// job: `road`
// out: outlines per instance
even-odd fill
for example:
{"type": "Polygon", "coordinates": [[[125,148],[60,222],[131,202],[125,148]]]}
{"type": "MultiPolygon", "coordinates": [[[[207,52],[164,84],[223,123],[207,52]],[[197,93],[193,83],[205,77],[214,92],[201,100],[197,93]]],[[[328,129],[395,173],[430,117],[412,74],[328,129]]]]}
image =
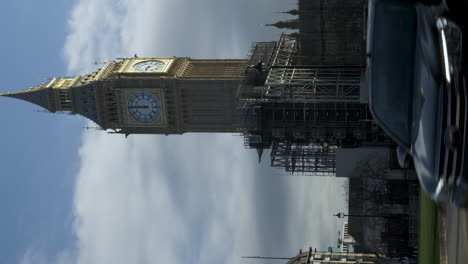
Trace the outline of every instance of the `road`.
{"type": "Polygon", "coordinates": [[[446,204],[443,208],[439,209],[439,222],[440,236],[441,264],[468,264],[468,209],[459,209],[450,204],[446,204]]]}

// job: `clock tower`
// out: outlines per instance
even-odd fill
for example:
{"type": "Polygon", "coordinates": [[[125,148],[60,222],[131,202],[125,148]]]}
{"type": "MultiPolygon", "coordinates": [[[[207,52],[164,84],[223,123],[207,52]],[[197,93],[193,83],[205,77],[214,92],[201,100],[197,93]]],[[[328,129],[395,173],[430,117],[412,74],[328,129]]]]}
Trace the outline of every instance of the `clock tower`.
{"type": "Polygon", "coordinates": [[[247,66],[247,60],[199,60],[188,58],[145,58],[133,57],[108,62],[95,72],[87,75],[64,78],[53,78],[46,83],[23,91],[1,94],[3,96],[18,98],[38,105],[52,112],[65,112],[81,115],[91,120],[104,129],[127,135],[132,134],[182,134],[188,132],[236,132],[241,126],[240,113],[237,108],[237,91],[241,78],[247,66]]]}

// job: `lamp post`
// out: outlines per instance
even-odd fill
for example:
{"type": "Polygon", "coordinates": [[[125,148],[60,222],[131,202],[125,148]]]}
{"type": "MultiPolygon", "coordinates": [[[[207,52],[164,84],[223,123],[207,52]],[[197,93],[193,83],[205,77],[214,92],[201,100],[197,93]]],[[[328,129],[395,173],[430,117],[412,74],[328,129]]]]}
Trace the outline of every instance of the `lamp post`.
{"type": "Polygon", "coordinates": [[[344,217],[349,216],[343,213],[344,212],[339,212],[339,213],[333,215],[333,216],[337,216],[340,220],[340,218],[346,218],[344,217]]]}
{"type": "Polygon", "coordinates": [[[393,219],[403,217],[407,217],[407,215],[403,214],[346,214],[342,212],[339,212],[339,213],[332,215],[339,218],[352,217],[374,218],[376,218],[393,219]]]}

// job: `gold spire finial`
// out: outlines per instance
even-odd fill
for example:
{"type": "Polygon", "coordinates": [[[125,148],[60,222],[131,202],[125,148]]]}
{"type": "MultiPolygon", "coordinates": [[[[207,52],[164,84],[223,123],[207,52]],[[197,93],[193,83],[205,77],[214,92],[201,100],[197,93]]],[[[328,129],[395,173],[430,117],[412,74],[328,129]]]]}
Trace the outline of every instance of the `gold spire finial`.
{"type": "Polygon", "coordinates": [[[12,97],[13,94],[15,94],[15,92],[8,92],[4,93],[0,93],[0,96],[8,97],[12,97]]]}

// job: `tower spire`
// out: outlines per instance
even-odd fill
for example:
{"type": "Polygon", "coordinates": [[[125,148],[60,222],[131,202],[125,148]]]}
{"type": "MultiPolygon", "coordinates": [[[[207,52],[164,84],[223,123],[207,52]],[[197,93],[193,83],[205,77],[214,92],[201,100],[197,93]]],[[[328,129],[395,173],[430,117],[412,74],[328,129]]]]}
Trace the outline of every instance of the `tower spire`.
{"type": "Polygon", "coordinates": [[[71,88],[81,80],[81,76],[71,76],[69,77],[63,77],[51,78],[47,81],[37,86],[28,89],[0,94],[0,96],[15,98],[40,106],[50,112],[55,112],[59,111],[68,112],[72,111],[72,103],[71,88]]]}
{"type": "Polygon", "coordinates": [[[4,93],[0,94],[0,96],[9,97],[18,99],[26,101],[37,105],[50,111],[51,111],[50,93],[49,89],[43,87],[43,85],[39,85],[41,86],[38,86],[23,90],[16,92],[12,92],[4,93]]]}

